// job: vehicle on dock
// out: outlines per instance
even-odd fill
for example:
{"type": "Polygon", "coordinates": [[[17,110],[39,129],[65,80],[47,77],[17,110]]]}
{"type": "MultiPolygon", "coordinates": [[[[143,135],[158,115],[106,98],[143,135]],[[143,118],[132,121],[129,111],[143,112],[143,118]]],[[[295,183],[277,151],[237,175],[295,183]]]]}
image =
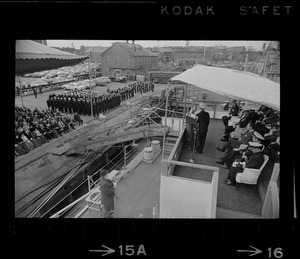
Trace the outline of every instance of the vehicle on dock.
{"type": "Polygon", "coordinates": [[[94,81],[96,84],[97,85],[101,86],[105,86],[111,82],[110,78],[106,77],[97,77],[99,78],[95,78],[94,81]]]}
{"type": "Polygon", "coordinates": [[[86,89],[90,89],[95,87],[96,85],[95,81],[93,79],[89,80],[90,79],[85,79],[85,80],[78,82],[80,83],[84,86],[85,86],[86,89]]]}
{"type": "Polygon", "coordinates": [[[180,74],[182,72],[174,71],[149,71],[148,74],[148,80],[158,84],[164,84],[168,83],[169,80],[173,77],[180,74]]]}
{"type": "Polygon", "coordinates": [[[122,75],[119,73],[117,74],[116,74],[114,78],[109,78],[112,80],[110,81],[124,83],[127,81],[127,77],[122,75]]]}
{"type": "Polygon", "coordinates": [[[66,90],[76,90],[74,89],[81,90],[86,89],[86,88],[82,83],[78,82],[74,82],[64,85],[61,86],[61,87],[66,90]]]}

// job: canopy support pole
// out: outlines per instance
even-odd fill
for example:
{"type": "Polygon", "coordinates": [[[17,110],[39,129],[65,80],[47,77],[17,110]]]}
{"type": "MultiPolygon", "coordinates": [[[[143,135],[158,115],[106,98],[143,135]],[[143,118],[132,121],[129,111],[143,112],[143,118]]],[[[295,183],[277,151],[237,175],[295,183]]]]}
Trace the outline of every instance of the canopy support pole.
{"type": "Polygon", "coordinates": [[[170,82],[168,82],[168,85],[166,94],[166,98],[165,113],[165,125],[163,139],[163,144],[162,157],[164,157],[165,145],[166,138],[167,124],[167,118],[168,104],[169,90],[170,82]]]}
{"type": "Polygon", "coordinates": [[[184,103],[183,118],[182,123],[182,130],[183,128],[185,123],[186,117],[186,112],[187,108],[186,110],[187,106],[186,108],[187,104],[187,84],[185,85],[184,98],[185,102],[184,103]]]}

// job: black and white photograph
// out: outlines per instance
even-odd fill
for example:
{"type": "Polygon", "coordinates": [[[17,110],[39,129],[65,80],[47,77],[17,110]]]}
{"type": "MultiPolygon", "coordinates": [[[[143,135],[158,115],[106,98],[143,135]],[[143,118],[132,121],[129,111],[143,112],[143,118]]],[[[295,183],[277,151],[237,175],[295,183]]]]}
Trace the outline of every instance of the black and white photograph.
{"type": "Polygon", "coordinates": [[[280,179],[279,175],[280,155],[280,41],[161,41],[46,40],[16,40],[15,114],[15,216],[22,218],[241,218],[279,218],[279,207],[280,179]]]}
{"type": "Polygon", "coordinates": [[[150,258],[293,258],[299,239],[298,209],[296,197],[297,181],[297,103],[297,30],[295,0],[265,1],[241,0],[221,1],[73,1],[51,2],[13,1],[0,3],[3,44],[3,85],[2,90],[3,138],[8,142],[3,145],[4,161],[2,169],[8,206],[2,206],[9,215],[8,252],[13,256],[90,257],[119,257],[136,256],[150,258]]]}

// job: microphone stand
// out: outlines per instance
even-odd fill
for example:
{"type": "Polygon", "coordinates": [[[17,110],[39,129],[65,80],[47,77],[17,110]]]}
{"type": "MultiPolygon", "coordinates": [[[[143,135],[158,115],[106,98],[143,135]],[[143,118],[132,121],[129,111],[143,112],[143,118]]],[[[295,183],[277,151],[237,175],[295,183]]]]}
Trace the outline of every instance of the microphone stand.
{"type": "Polygon", "coordinates": [[[196,130],[193,126],[193,132],[194,130],[193,134],[194,132],[193,146],[192,158],[190,159],[189,160],[190,163],[195,163],[194,154],[195,150],[196,136],[196,130]]]}

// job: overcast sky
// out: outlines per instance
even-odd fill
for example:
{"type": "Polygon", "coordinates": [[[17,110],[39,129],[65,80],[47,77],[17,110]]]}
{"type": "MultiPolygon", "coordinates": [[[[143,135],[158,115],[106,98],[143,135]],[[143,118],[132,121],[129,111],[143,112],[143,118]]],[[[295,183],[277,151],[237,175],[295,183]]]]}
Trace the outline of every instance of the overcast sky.
{"type": "MultiPolygon", "coordinates": [[[[47,40],[47,45],[53,47],[72,47],[72,42],[77,50],[82,46],[94,46],[109,47],[114,42],[119,41],[117,40],[112,41],[106,40],[47,40]]],[[[268,41],[190,41],[189,44],[191,46],[214,46],[218,44],[221,44],[228,47],[239,46],[244,46],[247,48],[251,46],[258,50],[262,50],[263,43],[268,43],[268,41]]],[[[186,46],[186,41],[135,41],[135,44],[139,44],[143,47],[153,47],[182,46],[186,46]]],[[[122,42],[126,42],[121,40],[120,40],[122,42]]]]}

